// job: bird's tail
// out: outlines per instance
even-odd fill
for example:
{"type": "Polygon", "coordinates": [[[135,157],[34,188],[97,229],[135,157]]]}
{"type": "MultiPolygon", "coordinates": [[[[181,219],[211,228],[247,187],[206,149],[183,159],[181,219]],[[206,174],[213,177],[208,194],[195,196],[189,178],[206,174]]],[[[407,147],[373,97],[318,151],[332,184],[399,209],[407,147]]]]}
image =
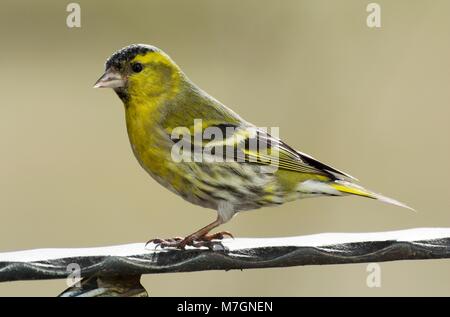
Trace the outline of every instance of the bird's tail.
{"type": "Polygon", "coordinates": [[[396,200],[368,190],[356,184],[346,181],[338,180],[331,183],[328,183],[330,187],[342,194],[348,194],[360,196],[375,199],[380,201],[386,203],[406,208],[415,211],[414,209],[396,200]]]}

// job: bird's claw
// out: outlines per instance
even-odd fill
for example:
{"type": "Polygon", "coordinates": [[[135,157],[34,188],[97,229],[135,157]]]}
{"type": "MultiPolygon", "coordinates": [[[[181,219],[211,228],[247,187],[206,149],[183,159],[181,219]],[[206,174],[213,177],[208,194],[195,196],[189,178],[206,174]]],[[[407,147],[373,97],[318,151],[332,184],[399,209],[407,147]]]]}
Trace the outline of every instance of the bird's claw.
{"type": "Polygon", "coordinates": [[[204,241],[221,240],[222,240],[226,237],[228,237],[234,239],[234,237],[230,232],[226,231],[221,231],[223,232],[218,232],[214,234],[202,236],[201,240],[204,241]]]}
{"type": "Polygon", "coordinates": [[[168,247],[172,247],[170,246],[176,247],[180,242],[184,240],[182,237],[174,237],[176,238],[162,239],[158,238],[152,239],[146,242],[145,247],[149,244],[151,243],[155,244],[155,249],[159,247],[163,248],[168,247]]]}
{"type": "Polygon", "coordinates": [[[196,237],[189,236],[185,238],[178,237],[167,239],[160,239],[158,238],[149,240],[145,245],[146,246],[151,243],[155,244],[155,250],[159,247],[162,249],[167,248],[171,248],[180,249],[184,250],[187,246],[192,246],[197,248],[202,247],[207,247],[213,251],[215,245],[222,245],[221,241],[214,241],[217,240],[222,240],[227,237],[234,239],[234,237],[231,233],[227,231],[217,233],[196,238],[196,237]]]}

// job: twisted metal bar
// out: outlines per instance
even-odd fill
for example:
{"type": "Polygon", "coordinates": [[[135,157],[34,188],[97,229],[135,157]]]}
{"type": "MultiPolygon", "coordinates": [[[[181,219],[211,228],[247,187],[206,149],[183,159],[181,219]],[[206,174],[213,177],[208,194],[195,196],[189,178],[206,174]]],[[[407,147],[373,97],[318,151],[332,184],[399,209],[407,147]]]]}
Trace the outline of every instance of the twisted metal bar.
{"type": "Polygon", "coordinates": [[[327,233],[298,237],[254,239],[246,238],[224,240],[222,244],[215,244],[213,251],[206,248],[189,248],[185,250],[157,249],[151,244],[145,248],[143,243],[93,248],[69,249],[40,249],[0,253],[0,281],[48,279],[66,278],[72,271],[68,270],[69,264],[74,263],[80,267],[80,276],[87,278],[94,276],[108,277],[127,276],[138,276],[142,274],[184,272],[210,270],[223,270],[334,264],[446,258],[450,258],[450,228],[418,228],[399,231],[371,233],[327,233]]]}

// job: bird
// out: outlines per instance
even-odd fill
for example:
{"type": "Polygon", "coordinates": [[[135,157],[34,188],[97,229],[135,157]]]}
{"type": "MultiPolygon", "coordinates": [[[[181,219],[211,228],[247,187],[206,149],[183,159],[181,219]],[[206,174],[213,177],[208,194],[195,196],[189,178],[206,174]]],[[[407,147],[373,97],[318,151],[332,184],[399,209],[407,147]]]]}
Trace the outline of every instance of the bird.
{"type": "Polygon", "coordinates": [[[127,131],[132,150],[142,168],[161,185],[193,204],[217,211],[216,220],[187,236],[163,239],[155,238],[149,241],[157,246],[181,249],[191,246],[204,246],[234,235],[227,231],[210,234],[212,230],[229,221],[239,212],[277,205],[307,197],[356,195],[411,209],[412,208],[398,201],[366,189],[359,184],[357,179],[346,173],[319,161],[311,156],[294,149],[272,133],[245,120],[235,112],[194,84],[174,61],[164,52],[155,46],[143,44],[132,44],[116,51],[106,60],[104,73],[95,83],[94,88],[112,88],[124,104],[127,131]]]}

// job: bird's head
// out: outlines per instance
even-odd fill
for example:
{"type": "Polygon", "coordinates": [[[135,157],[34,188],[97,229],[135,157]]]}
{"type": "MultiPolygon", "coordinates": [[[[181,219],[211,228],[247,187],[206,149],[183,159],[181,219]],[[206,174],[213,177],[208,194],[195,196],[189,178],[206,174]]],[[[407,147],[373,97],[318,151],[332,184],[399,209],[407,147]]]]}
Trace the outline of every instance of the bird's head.
{"type": "Polygon", "coordinates": [[[113,88],[122,100],[125,101],[131,97],[144,98],[158,97],[164,94],[174,93],[178,86],[179,81],[182,75],[181,71],[177,65],[161,50],[153,46],[141,44],[133,44],[121,49],[108,58],[105,64],[105,71],[95,84],[93,88],[113,88]]]}

